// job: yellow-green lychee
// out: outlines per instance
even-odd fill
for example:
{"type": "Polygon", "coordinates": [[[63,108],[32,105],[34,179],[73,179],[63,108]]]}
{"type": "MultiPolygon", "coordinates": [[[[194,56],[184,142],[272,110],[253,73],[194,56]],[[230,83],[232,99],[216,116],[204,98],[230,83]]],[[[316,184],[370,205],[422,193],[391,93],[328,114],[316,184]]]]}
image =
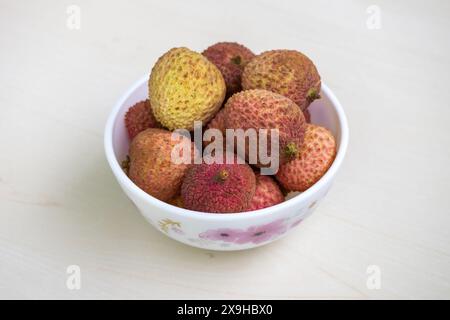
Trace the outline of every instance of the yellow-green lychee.
{"type": "Polygon", "coordinates": [[[293,101],[303,110],[307,108],[311,102],[320,97],[321,79],[319,74],[313,62],[305,55],[300,52],[293,50],[273,50],[264,52],[252,59],[246,66],[242,75],[242,86],[244,90],[253,89],[265,89],[280,94],[289,98],[293,101]]]}
{"type": "Polygon", "coordinates": [[[148,85],[149,87],[149,97],[155,117],[162,125],[170,130],[182,128],[190,130],[194,129],[194,121],[201,121],[204,125],[214,116],[221,106],[225,96],[226,90],[225,82],[221,73],[217,67],[202,55],[186,48],[175,48],[170,50],[158,59],[151,72],[148,85]]]}

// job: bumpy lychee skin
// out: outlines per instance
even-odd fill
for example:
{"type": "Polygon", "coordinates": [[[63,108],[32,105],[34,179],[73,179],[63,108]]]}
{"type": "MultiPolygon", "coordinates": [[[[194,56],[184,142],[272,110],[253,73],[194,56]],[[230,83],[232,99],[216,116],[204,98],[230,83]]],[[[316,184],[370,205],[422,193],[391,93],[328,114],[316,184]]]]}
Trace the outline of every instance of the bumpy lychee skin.
{"type": "Polygon", "coordinates": [[[254,173],[248,164],[204,164],[193,165],[187,172],[182,184],[181,193],[184,205],[186,209],[204,212],[217,213],[236,213],[246,211],[255,192],[256,183],[254,173]]]}
{"type": "MultiPolygon", "coordinates": [[[[192,142],[187,138],[183,136],[179,136],[180,140],[172,140],[172,133],[162,129],[150,128],[138,134],[132,141],[130,146],[129,155],[130,160],[129,167],[129,176],[132,181],[144,191],[158,199],[163,201],[167,201],[179,193],[183,177],[190,164],[176,164],[172,159],[172,149],[182,141],[190,144],[191,148],[193,147],[192,142]]],[[[178,154],[182,155],[182,151],[178,154]]]]}
{"type": "Polygon", "coordinates": [[[139,102],[134,105],[130,107],[125,116],[125,124],[129,135],[130,141],[139,133],[149,128],[157,128],[161,127],[161,126],[154,117],[152,109],[148,99],[139,102]]]}
{"type": "Polygon", "coordinates": [[[319,97],[321,82],[320,76],[313,62],[306,56],[298,51],[290,50],[274,50],[264,52],[253,59],[246,65],[242,77],[242,85],[244,90],[251,89],[264,89],[278,93],[287,97],[294,101],[302,110],[306,110],[310,103],[319,97]]]}
{"type": "Polygon", "coordinates": [[[241,90],[241,76],[245,66],[251,59],[255,57],[255,54],[243,45],[233,42],[221,42],[213,45],[206,49],[202,54],[218,67],[224,77],[227,89],[227,95],[229,96],[241,90]]]}
{"type": "Polygon", "coordinates": [[[333,163],[336,153],[336,144],[335,139],[330,131],[323,127],[311,124],[307,124],[305,138],[303,145],[297,158],[281,166],[276,176],[277,179],[284,188],[291,191],[304,191],[308,189],[322,177],[333,163]]]}
{"type": "Polygon", "coordinates": [[[192,130],[194,127],[194,121],[202,121],[204,125],[214,116],[221,106],[225,96],[226,90],[224,79],[218,68],[205,57],[198,53],[185,48],[175,48],[170,50],[158,59],[151,72],[149,83],[149,96],[155,117],[162,125],[170,130],[181,128],[192,130]]]}
{"type": "Polygon", "coordinates": [[[247,210],[247,211],[251,211],[266,208],[280,203],[284,201],[284,197],[277,183],[269,176],[257,174],[256,177],[256,190],[254,195],[247,210]]]}
{"type": "MultiPolygon", "coordinates": [[[[267,129],[268,134],[267,143],[267,150],[261,150],[265,154],[270,154],[271,147],[270,140],[270,129],[278,129],[279,135],[279,147],[278,152],[280,165],[295,158],[300,149],[303,142],[306,123],[303,113],[293,101],[281,95],[266,90],[256,89],[239,92],[232,96],[226,103],[224,112],[225,124],[226,128],[247,130],[254,128],[258,134],[261,129],[267,129]]],[[[248,143],[246,143],[246,159],[249,160],[249,152],[248,143]]],[[[260,133],[258,136],[258,141],[251,143],[259,146],[259,142],[260,133]]],[[[261,166],[261,160],[258,156],[258,161],[255,165],[261,166]]]]}

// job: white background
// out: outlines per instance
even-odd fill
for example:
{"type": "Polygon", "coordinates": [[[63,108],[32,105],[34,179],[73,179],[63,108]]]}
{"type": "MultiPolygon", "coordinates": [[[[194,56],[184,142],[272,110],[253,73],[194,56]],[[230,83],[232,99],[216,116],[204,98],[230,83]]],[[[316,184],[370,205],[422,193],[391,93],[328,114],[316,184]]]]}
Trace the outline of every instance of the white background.
{"type": "Polygon", "coordinates": [[[312,298],[450,298],[450,133],[450,47],[448,35],[450,27],[450,3],[446,1],[151,1],[24,1],[0,0],[0,298],[312,298]],[[239,41],[256,52],[278,48],[297,49],[312,57],[323,79],[335,93],[346,110],[350,127],[350,142],[347,157],[327,198],[310,218],[283,240],[255,250],[233,253],[218,253],[199,250],[174,242],[150,226],[121,191],[108,167],[104,156],[102,140],[104,124],[115,101],[130,84],[149,71],[157,57],[173,46],[186,46],[199,51],[218,41],[239,41]],[[75,264],[81,267],[82,290],[68,290],[66,268],[75,264]],[[66,9],[71,3],[81,7],[81,30],[69,30],[66,9]],[[381,29],[371,30],[366,25],[369,5],[378,5],[381,11],[381,29]],[[366,285],[370,264],[381,268],[381,289],[371,291],[366,285]]]}

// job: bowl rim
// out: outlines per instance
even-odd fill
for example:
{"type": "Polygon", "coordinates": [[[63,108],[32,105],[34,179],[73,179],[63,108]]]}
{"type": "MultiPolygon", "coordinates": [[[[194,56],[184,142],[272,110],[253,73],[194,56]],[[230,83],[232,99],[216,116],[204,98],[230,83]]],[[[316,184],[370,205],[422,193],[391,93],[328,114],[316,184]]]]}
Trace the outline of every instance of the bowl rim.
{"type": "Polygon", "coordinates": [[[348,125],[346,116],[342,106],[337,98],[327,85],[322,80],[321,87],[321,93],[325,95],[329,99],[337,114],[340,128],[340,140],[338,141],[339,147],[335,158],[332,164],[325,174],[315,184],[305,191],[288,200],[276,205],[266,208],[253,211],[234,213],[213,213],[194,211],[177,207],[160,200],[148,194],[137,186],[124,172],[116,158],[113,145],[113,134],[117,117],[124,103],[132,93],[138,89],[142,84],[148,80],[149,75],[145,75],[128,88],[124,94],[118,99],[107,120],[104,132],[104,146],[106,157],[110,167],[119,183],[144,201],[165,211],[169,212],[182,218],[193,218],[203,220],[224,221],[253,219],[266,216],[272,215],[278,212],[287,210],[295,205],[313,197],[320,190],[332,181],[343,161],[348,147],[349,133],[348,125]]]}

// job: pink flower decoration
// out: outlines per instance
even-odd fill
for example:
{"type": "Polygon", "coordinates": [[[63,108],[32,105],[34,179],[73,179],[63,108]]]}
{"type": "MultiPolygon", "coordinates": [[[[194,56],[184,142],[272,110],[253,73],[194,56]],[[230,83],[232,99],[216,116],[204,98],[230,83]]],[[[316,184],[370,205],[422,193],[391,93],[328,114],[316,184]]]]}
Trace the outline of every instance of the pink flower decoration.
{"type": "Polygon", "coordinates": [[[283,234],[287,230],[287,226],[284,223],[284,219],[280,219],[273,222],[266,224],[258,226],[252,226],[247,229],[248,230],[223,228],[219,229],[209,230],[200,234],[199,237],[204,239],[213,240],[220,240],[226,242],[230,242],[240,244],[253,243],[258,244],[269,240],[276,236],[283,234]]]}
{"type": "Polygon", "coordinates": [[[238,229],[220,228],[222,229],[209,230],[200,234],[199,237],[204,239],[213,240],[221,240],[227,242],[235,242],[238,238],[242,232],[243,231],[238,229]]]}
{"type": "Polygon", "coordinates": [[[240,236],[237,240],[236,243],[242,244],[250,242],[257,244],[264,242],[269,240],[275,236],[283,234],[287,228],[284,224],[284,220],[282,219],[263,225],[250,227],[243,233],[240,236]]]}

